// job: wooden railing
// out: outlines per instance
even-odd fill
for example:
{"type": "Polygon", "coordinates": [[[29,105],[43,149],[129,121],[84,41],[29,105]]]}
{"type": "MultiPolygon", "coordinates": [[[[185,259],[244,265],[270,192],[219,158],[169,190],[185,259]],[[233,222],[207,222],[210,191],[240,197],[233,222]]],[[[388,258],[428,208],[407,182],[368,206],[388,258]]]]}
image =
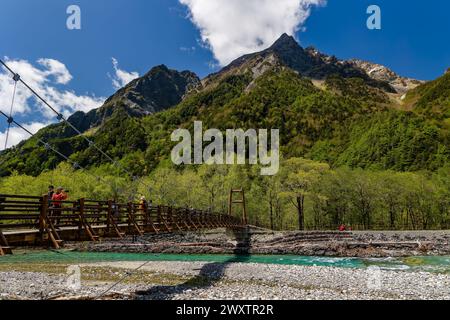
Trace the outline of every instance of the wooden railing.
{"type": "Polygon", "coordinates": [[[158,205],[130,203],[116,203],[112,200],[104,201],[81,199],[74,201],[62,201],[60,206],[50,200],[48,196],[0,195],[0,255],[11,252],[7,238],[16,239],[15,241],[30,245],[50,243],[54,248],[59,248],[65,240],[82,240],[99,241],[100,237],[114,237],[121,238],[127,235],[142,235],[146,233],[158,233],[177,232],[224,227],[234,228],[243,226],[241,219],[225,214],[215,213],[187,208],[180,208],[158,205]]]}

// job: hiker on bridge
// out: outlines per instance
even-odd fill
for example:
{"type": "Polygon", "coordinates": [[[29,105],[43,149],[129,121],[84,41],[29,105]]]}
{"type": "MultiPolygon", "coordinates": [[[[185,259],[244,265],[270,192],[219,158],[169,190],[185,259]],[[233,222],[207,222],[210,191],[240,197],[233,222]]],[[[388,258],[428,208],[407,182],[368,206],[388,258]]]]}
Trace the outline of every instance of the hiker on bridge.
{"type": "Polygon", "coordinates": [[[54,194],[55,193],[54,191],[54,187],[53,185],[49,185],[48,188],[47,197],[48,195],[48,203],[49,207],[51,206],[51,202],[54,194]]]}
{"type": "Polygon", "coordinates": [[[147,201],[145,197],[146,196],[141,196],[139,206],[139,210],[143,212],[141,213],[145,213],[146,210],[148,206],[147,205],[147,201]]]}
{"type": "Polygon", "coordinates": [[[120,222],[121,216],[120,210],[117,198],[115,196],[112,202],[112,209],[113,219],[114,219],[116,223],[120,222]]]}
{"type": "Polygon", "coordinates": [[[52,196],[52,205],[53,203],[52,210],[52,217],[56,217],[54,222],[56,225],[59,224],[62,213],[62,201],[63,201],[67,200],[68,196],[63,187],[58,187],[55,192],[52,196]]]}

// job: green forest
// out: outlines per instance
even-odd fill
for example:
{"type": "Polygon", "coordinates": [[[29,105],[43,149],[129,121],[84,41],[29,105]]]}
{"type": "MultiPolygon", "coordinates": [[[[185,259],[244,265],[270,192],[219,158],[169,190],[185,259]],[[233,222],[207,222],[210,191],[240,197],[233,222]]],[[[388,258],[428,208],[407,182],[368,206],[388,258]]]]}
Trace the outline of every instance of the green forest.
{"type": "MultiPolygon", "coordinates": [[[[330,164],[333,168],[344,166],[363,169],[405,171],[436,170],[450,162],[450,125],[448,116],[441,113],[423,114],[423,108],[397,104],[386,93],[375,87],[371,87],[359,78],[346,79],[338,76],[329,76],[320,89],[308,79],[302,77],[292,70],[283,68],[279,70],[269,71],[254,81],[249,74],[227,76],[199,92],[190,93],[178,106],[147,116],[139,117],[131,116],[124,105],[117,105],[109,118],[100,126],[88,130],[83,133],[95,141],[99,147],[132,171],[134,175],[143,176],[147,175],[169,158],[170,152],[175,144],[170,141],[170,134],[177,128],[192,129],[195,120],[202,121],[205,129],[214,128],[221,130],[237,128],[247,129],[276,128],[280,129],[281,149],[286,158],[300,157],[330,164]]],[[[46,170],[54,170],[63,159],[40,144],[34,137],[3,154],[0,169],[0,176],[7,176],[14,172],[35,176],[46,170]]],[[[37,137],[50,142],[59,151],[85,167],[95,167],[110,162],[80,136],[70,132],[68,126],[62,123],[47,127],[38,133],[37,137]]],[[[450,75],[438,79],[439,86],[430,88],[425,92],[436,99],[430,102],[430,107],[445,98],[440,97],[441,87],[450,85],[450,75]]],[[[444,104],[443,110],[447,110],[450,106],[444,104]]],[[[408,103],[417,98],[408,98],[408,103]]]]}
{"type": "MultiPolygon", "coordinates": [[[[148,176],[134,181],[110,175],[111,168],[106,166],[88,171],[76,171],[64,162],[56,170],[44,172],[37,177],[15,174],[0,181],[0,194],[26,194],[37,195],[45,193],[48,185],[61,185],[69,190],[71,201],[81,198],[96,199],[116,199],[120,201],[135,201],[142,195],[158,204],[209,210],[216,212],[227,212],[228,191],[233,188],[244,187],[249,215],[249,223],[277,230],[305,229],[310,230],[336,229],[340,224],[345,224],[355,230],[450,229],[450,166],[444,167],[434,172],[417,172],[373,171],[343,167],[331,170],[328,164],[300,158],[290,158],[281,162],[281,173],[275,176],[259,176],[259,167],[244,165],[239,166],[209,165],[183,169],[167,166],[160,166],[148,176]],[[100,182],[96,177],[103,176],[100,182]]],[[[240,208],[236,207],[235,214],[240,214],[240,208]]]]}

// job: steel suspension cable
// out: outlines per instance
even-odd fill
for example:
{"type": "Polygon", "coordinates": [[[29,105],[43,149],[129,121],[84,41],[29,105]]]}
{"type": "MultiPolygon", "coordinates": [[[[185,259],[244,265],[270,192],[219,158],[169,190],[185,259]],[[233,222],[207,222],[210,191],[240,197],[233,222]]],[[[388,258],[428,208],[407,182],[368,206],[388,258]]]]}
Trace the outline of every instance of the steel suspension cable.
{"type": "Polygon", "coordinates": [[[101,177],[94,174],[78,163],[72,160],[68,157],[59,151],[49,143],[38,137],[29,130],[19,123],[0,110],[0,114],[7,118],[9,122],[15,125],[19,128],[23,130],[27,133],[32,137],[36,138],[44,147],[45,149],[53,151],[55,153],[65,160],[70,164],[71,164],[74,169],[79,169],[84,171],[89,174],[97,180],[102,182],[109,186],[110,186],[110,183],[105,180],[101,177]]]}
{"type": "MultiPolygon", "coordinates": [[[[134,175],[121,164],[110,156],[99,147],[93,141],[88,138],[62,115],[63,114],[59,112],[54,108],[40,95],[32,88],[0,58],[0,63],[13,75],[15,80],[19,81],[28,89],[46,106],[50,109],[56,114],[59,121],[62,121],[70,127],[87,142],[89,146],[93,147],[101,154],[105,157],[117,168],[118,168],[124,172],[131,178],[134,180],[136,180],[134,175]]],[[[150,190],[151,188],[141,180],[139,178],[137,182],[150,190]]]]}
{"type": "Polygon", "coordinates": [[[12,115],[14,106],[16,92],[17,86],[17,76],[18,75],[14,76],[14,85],[12,99],[9,115],[8,122],[8,126],[6,134],[5,145],[4,149],[6,150],[7,149],[9,136],[11,125],[10,119],[12,119],[12,115]]]}
{"type": "MultiPolygon", "coordinates": [[[[103,155],[115,164],[121,167],[121,169],[129,174],[129,172],[102,150],[91,140],[89,139],[79,130],[70,122],[64,117],[62,113],[59,112],[46,101],[48,100],[45,99],[32,88],[21,78],[17,79],[38,98],[44,105],[50,109],[56,114],[59,121],[62,121],[70,127],[87,142],[88,142],[89,146],[93,146],[96,149],[103,155]]],[[[0,58],[0,63],[10,72],[15,76],[18,75],[0,58]]]]}

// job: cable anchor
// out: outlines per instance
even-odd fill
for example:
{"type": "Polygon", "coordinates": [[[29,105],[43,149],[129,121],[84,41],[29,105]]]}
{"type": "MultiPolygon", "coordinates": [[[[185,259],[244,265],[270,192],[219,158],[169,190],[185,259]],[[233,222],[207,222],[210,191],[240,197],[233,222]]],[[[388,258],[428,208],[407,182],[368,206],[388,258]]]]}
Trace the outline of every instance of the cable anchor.
{"type": "Polygon", "coordinates": [[[81,169],[81,167],[78,163],[74,162],[76,163],[73,163],[73,168],[76,169],[81,169]]]}

